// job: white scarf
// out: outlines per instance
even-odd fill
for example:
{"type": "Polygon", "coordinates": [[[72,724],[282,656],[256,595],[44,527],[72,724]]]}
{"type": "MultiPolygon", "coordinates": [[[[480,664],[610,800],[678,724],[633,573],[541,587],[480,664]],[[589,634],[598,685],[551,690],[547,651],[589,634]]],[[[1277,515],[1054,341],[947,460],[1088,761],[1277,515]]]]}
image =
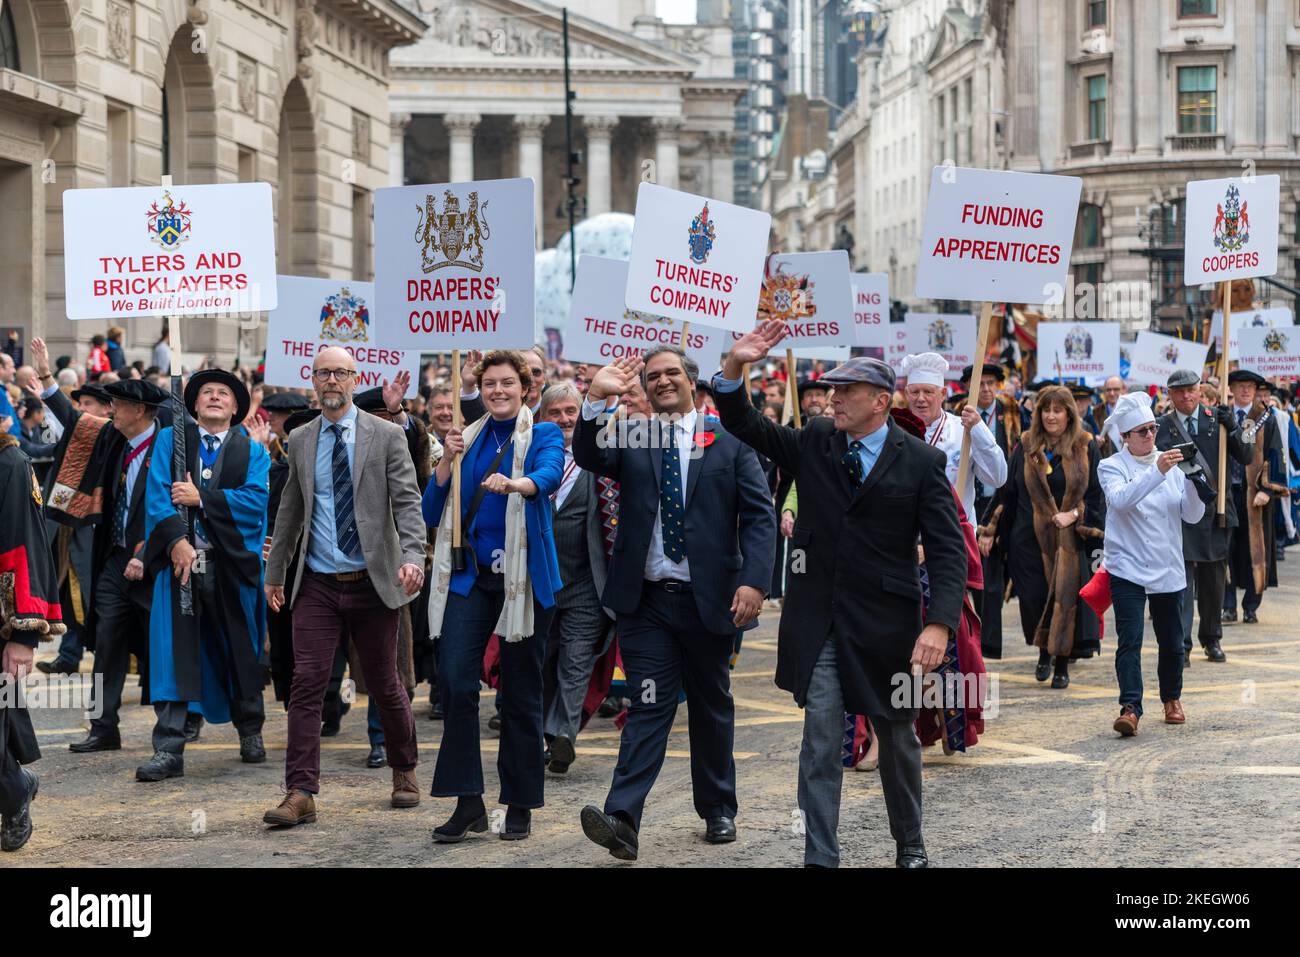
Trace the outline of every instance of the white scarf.
{"type": "Polygon", "coordinates": [[[1161,454],[1159,450],[1153,448],[1148,454],[1141,456],[1136,455],[1129,449],[1129,455],[1135,462],[1148,467],[1154,465],[1161,454]]]}
{"type": "MultiPolygon", "coordinates": [[[[518,493],[509,493],[506,508],[504,554],[505,601],[494,631],[508,642],[517,642],[533,634],[533,592],[528,574],[528,541],[524,497],[518,493]]],[[[441,517],[435,542],[433,562],[434,583],[430,595],[428,610],[430,634],[437,636],[441,633],[451,577],[452,510],[450,506],[453,497],[449,492],[441,517]]],[[[519,411],[515,428],[511,470],[511,478],[517,480],[523,476],[525,459],[531,443],[533,417],[530,409],[524,404],[519,411]]],[[[465,450],[473,448],[475,440],[491,420],[491,416],[484,416],[464,430],[465,450]]]]}

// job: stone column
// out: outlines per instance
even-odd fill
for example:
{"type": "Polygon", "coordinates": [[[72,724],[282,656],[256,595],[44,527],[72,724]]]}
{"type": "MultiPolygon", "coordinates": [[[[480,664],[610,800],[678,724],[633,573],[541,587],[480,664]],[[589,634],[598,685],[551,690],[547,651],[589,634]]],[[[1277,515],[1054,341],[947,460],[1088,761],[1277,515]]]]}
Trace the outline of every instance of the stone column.
{"type": "Polygon", "coordinates": [[[588,217],[595,216],[612,210],[611,144],[613,130],[618,121],[617,116],[585,116],[583,122],[587,135],[587,152],[586,163],[587,185],[586,194],[588,217]]]}
{"type": "Polygon", "coordinates": [[[1132,47],[1133,75],[1134,79],[1133,92],[1136,108],[1137,155],[1151,156],[1160,155],[1163,149],[1163,130],[1165,126],[1161,112],[1162,99],[1160,86],[1162,74],[1161,56],[1158,52],[1160,7],[1158,3],[1136,2],[1134,6],[1134,25],[1132,47]]]}
{"type": "Polygon", "coordinates": [[[404,140],[406,131],[412,119],[411,114],[405,113],[392,113],[390,118],[389,164],[390,176],[390,186],[404,186],[404,140]]]}
{"type": "Polygon", "coordinates": [[[521,115],[515,117],[513,122],[518,135],[518,163],[519,177],[531,177],[535,183],[534,204],[536,248],[541,249],[543,240],[543,156],[542,143],[544,131],[550,121],[550,117],[546,115],[521,115]]]}
{"type": "Polygon", "coordinates": [[[677,190],[679,178],[679,137],[683,124],[679,117],[653,117],[652,124],[656,138],[655,146],[656,184],[677,190]]]}
{"type": "MultiPolygon", "coordinates": [[[[1231,152],[1235,154],[1257,154],[1259,147],[1259,133],[1256,116],[1258,63],[1256,57],[1257,8],[1252,0],[1234,5],[1233,12],[1237,20],[1233,38],[1234,48],[1232,55],[1233,77],[1232,83],[1233,103],[1232,143],[1231,152]]],[[[1216,94],[1219,110],[1223,109],[1224,99],[1221,93],[1216,94]]],[[[1220,92],[1225,84],[1220,70],[1220,75],[1216,87],[1220,92]]],[[[1224,124],[1220,119],[1219,130],[1224,131],[1224,124]]]]}
{"type": "Polygon", "coordinates": [[[1133,150],[1132,124],[1134,43],[1132,21],[1134,0],[1113,0],[1110,16],[1110,34],[1113,44],[1113,53],[1107,94],[1111,113],[1110,146],[1110,156],[1128,156],[1133,150]]]}
{"type": "Polygon", "coordinates": [[[464,182],[474,180],[473,141],[474,132],[481,120],[480,114],[445,114],[442,120],[449,133],[449,177],[452,182],[464,182]]]}
{"type": "Polygon", "coordinates": [[[734,138],[732,133],[727,131],[720,131],[707,134],[710,157],[709,196],[730,203],[734,203],[734,138]]]}
{"type": "Polygon", "coordinates": [[[1270,153],[1287,153],[1291,151],[1289,128],[1289,115],[1291,106],[1292,86],[1289,71],[1287,40],[1288,12],[1286,4],[1270,3],[1267,8],[1265,81],[1262,92],[1266,103],[1266,131],[1265,150],[1270,153]]]}

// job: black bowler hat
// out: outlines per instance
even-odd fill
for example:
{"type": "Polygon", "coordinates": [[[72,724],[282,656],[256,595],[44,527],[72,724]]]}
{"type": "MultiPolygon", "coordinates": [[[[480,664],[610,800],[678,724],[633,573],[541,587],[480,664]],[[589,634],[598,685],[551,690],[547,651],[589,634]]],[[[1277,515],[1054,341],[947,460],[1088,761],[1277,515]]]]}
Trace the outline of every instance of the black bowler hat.
{"type": "Polygon", "coordinates": [[[146,380],[127,379],[114,382],[101,388],[112,399],[123,400],[137,403],[148,407],[157,408],[167,401],[169,397],[169,392],[146,380]]]}
{"type": "Polygon", "coordinates": [[[372,413],[384,412],[388,411],[383,395],[383,387],[373,387],[353,395],[353,404],[360,410],[372,413]]]}
{"type": "Polygon", "coordinates": [[[279,412],[290,413],[309,408],[311,402],[304,396],[291,392],[277,392],[265,397],[260,406],[270,412],[279,412]]]}
{"type": "Polygon", "coordinates": [[[1096,398],[1096,393],[1094,389],[1084,385],[1075,384],[1068,387],[1072,394],[1076,399],[1092,399],[1096,398]]]}
{"type": "Polygon", "coordinates": [[[93,383],[89,383],[84,386],[72,392],[71,397],[73,401],[77,401],[83,396],[87,396],[107,405],[111,404],[112,396],[106,391],[106,387],[93,383]]]}
{"type": "MultiPolygon", "coordinates": [[[[1006,380],[1006,370],[1000,365],[993,363],[986,363],[983,365],[982,376],[994,376],[999,383],[1006,380]]],[[[970,380],[973,372],[973,365],[967,365],[962,372],[959,381],[966,382],[970,380]]]]}
{"type": "Polygon", "coordinates": [[[225,385],[233,392],[238,406],[232,420],[234,424],[242,423],[247,417],[251,404],[251,398],[247,389],[239,378],[227,371],[219,369],[205,369],[191,375],[184,392],[185,406],[191,417],[197,420],[196,405],[199,392],[203,385],[213,383],[225,385]]]}
{"type": "Polygon", "coordinates": [[[1228,378],[1229,385],[1239,382],[1253,382],[1257,387],[1266,385],[1267,383],[1264,377],[1251,370],[1241,369],[1230,371],[1228,378]]]}
{"type": "Polygon", "coordinates": [[[824,392],[830,392],[831,386],[820,379],[813,379],[807,376],[801,376],[798,380],[798,390],[801,395],[811,390],[820,390],[824,392]]]}
{"type": "Polygon", "coordinates": [[[322,412],[318,409],[307,408],[293,412],[286,420],[282,427],[284,434],[286,437],[297,427],[314,421],[322,412]]]}

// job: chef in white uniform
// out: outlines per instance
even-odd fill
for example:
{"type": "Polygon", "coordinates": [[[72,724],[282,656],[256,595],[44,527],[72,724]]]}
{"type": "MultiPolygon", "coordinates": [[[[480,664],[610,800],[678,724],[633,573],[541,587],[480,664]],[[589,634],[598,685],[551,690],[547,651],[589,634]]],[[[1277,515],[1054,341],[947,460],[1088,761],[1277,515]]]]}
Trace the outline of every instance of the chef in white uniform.
{"type": "Polygon", "coordinates": [[[971,432],[970,450],[972,466],[966,477],[965,487],[959,490],[968,521],[977,526],[981,517],[974,513],[976,477],[991,489],[1001,487],[1007,479],[1007,461],[993,434],[970,402],[959,417],[942,409],[945,397],[945,374],[949,367],[947,362],[940,354],[928,352],[904,357],[901,372],[907,377],[906,396],[909,408],[925,425],[925,441],[944,452],[947,458],[947,475],[951,484],[956,486],[961,462],[961,450],[964,432],[971,432]]]}

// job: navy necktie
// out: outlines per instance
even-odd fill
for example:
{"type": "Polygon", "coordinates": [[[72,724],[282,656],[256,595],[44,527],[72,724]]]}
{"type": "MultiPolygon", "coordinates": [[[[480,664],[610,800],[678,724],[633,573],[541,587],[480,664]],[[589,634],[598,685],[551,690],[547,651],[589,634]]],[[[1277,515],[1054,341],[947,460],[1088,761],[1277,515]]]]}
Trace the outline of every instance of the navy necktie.
{"type": "Polygon", "coordinates": [[[1189,436],[1195,437],[1197,433],[1197,418],[1195,412],[1186,417],[1189,436]]]}
{"type": "MultiPolygon", "coordinates": [[[[1231,480],[1233,485],[1240,485],[1244,480],[1244,468],[1238,460],[1234,457],[1230,457],[1231,473],[1231,480]]],[[[1243,409],[1236,409],[1236,416],[1237,424],[1239,428],[1244,424],[1246,413],[1243,409]]]]}
{"type": "Polygon", "coordinates": [[[865,478],[863,463],[860,454],[865,444],[860,440],[852,440],[842,460],[848,470],[852,487],[856,490],[863,482],[865,478]]]}
{"type": "Polygon", "coordinates": [[[353,556],[359,545],[359,535],[355,521],[353,488],[342,424],[334,423],[328,427],[334,436],[332,459],[334,517],[336,528],[336,542],[339,549],[344,555],[353,556]]]}
{"type": "Polygon", "coordinates": [[[676,438],[676,429],[672,424],[664,429],[660,491],[660,507],[664,555],[675,563],[681,563],[685,557],[684,530],[684,515],[680,458],[676,438]]]}

